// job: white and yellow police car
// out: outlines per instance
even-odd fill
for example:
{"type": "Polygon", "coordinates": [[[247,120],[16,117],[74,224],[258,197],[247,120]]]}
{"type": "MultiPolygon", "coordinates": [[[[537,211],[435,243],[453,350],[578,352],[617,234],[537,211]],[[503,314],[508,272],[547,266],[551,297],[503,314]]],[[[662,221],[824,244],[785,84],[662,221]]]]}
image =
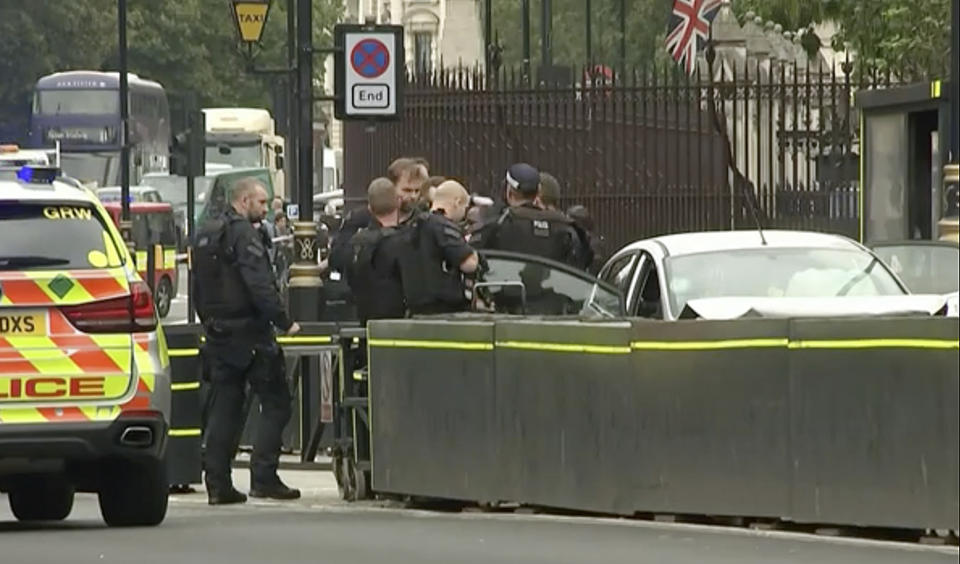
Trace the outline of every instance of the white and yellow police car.
{"type": "Polygon", "coordinates": [[[24,166],[15,181],[0,179],[0,491],[7,494],[13,514],[22,521],[65,519],[71,511],[75,492],[97,492],[103,518],[111,526],[157,525],[165,518],[168,496],[164,454],[170,418],[170,375],[166,346],[149,287],[141,279],[119,233],[93,193],[56,179],[57,169],[24,166]]]}

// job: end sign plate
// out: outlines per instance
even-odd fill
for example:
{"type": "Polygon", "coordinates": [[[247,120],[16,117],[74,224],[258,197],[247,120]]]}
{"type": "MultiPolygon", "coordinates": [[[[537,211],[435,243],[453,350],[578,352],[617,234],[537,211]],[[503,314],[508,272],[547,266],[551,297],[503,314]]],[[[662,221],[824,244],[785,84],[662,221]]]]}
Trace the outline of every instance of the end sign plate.
{"type": "Polygon", "coordinates": [[[340,120],[363,119],[396,119],[401,114],[403,86],[405,81],[405,59],[403,47],[403,26],[382,25],[370,26],[354,24],[340,24],[335,27],[335,41],[338,48],[335,67],[335,79],[337,100],[335,106],[335,117],[340,120]]]}

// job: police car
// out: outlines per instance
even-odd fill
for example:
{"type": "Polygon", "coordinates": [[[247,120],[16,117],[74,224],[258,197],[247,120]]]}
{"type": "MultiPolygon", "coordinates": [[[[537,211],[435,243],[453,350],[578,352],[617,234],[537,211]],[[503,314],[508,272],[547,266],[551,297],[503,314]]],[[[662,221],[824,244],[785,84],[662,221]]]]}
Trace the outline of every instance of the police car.
{"type": "Polygon", "coordinates": [[[103,517],[110,526],[157,525],[166,517],[168,493],[164,456],[170,413],[170,377],[166,345],[149,287],[141,279],[116,227],[93,193],[57,179],[57,169],[24,166],[15,181],[0,179],[0,428],[0,492],[6,493],[14,516],[23,521],[66,519],[71,511],[75,492],[97,492],[103,517]]]}

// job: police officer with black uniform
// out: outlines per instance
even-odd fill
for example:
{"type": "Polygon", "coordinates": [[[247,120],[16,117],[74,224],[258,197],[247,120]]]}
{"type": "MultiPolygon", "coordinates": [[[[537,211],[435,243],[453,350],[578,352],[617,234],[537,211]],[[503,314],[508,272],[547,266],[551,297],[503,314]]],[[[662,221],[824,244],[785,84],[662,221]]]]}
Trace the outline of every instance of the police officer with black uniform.
{"type": "Polygon", "coordinates": [[[412,314],[438,314],[460,312],[469,308],[466,279],[476,274],[480,264],[478,254],[467,243],[459,223],[464,220],[470,201],[470,196],[463,186],[449,179],[438,186],[435,192],[431,213],[418,221],[415,225],[406,228],[410,243],[406,246],[401,266],[403,286],[408,309],[412,314]]]}
{"type": "Polygon", "coordinates": [[[369,224],[354,235],[350,240],[351,260],[347,272],[347,280],[352,292],[361,324],[365,325],[369,319],[405,318],[406,309],[401,276],[401,259],[405,242],[402,237],[403,229],[399,224],[399,197],[393,183],[387,178],[377,178],[368,187],[368,208],[371,218],[369,224]]]}
{"type": "Polygon", "coordinates": [[[247,382],[259,399],[261,408],[251,465],[251,496],[278,499],[297,499],[301,492],[284,485],[277,474],[283,429],[291,416],[291,398],[283,365],[283,354],[276,341],[275,330],[291,335],[299,332],[300,326],[289,318],[280,296],[261,234],[253,226],[266,216],[267,192],[255,178],[245,178],[235,184],[230,204],[221,216],[200,226],[195,241],[194,274],[196,303],[206,339],[203,352],[206,373],[211,385],[205,434],[204,470],[209,503],[213,505],[243,503],[248,497],[234,488],[231,477],[231,464],[244,417],[242,411],[247,382]]]}
{"type": "Polygon", "coordinates": [[[511,165],[506,174],[506,197],[508,206],[496,218],[491,218],[470,237],[470,245],[477,249],[492,249],[510,251],[543,257],[577,267],[583,266],[584,245],[571,219],[560,211],[544,209],[536,203],[540,188],[540,175],[536,168],[525,163],[511,165]]]}

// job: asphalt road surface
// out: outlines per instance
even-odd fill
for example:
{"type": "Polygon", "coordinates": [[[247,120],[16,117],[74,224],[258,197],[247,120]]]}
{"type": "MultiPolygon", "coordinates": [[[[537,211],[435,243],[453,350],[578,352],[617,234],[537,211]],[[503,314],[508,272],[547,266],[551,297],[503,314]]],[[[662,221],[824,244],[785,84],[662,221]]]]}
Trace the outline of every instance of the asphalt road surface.
{"type": "Polygon", "coordinates": [[[847,563],[852,564],[957,563],[956,548],[938,548],[813,537],[615,520],[563,518],[528,515],[437,513],[344,504],[338,501],[250,504],[243,506],[210,508],[201,493],[174,499],[165,523],[158,528],[108,529],[102,524],[94,495],[79,495],[72,516],[66,522],[28,526],[13,521],[4,496],[0,495],[0,562],[7,564],[91,563],[142,564],[280,564],[290,562],[335,562],[341,564],[455,564],[525,563],[530,564],[647,564],[744,564],[847,563]]]}

